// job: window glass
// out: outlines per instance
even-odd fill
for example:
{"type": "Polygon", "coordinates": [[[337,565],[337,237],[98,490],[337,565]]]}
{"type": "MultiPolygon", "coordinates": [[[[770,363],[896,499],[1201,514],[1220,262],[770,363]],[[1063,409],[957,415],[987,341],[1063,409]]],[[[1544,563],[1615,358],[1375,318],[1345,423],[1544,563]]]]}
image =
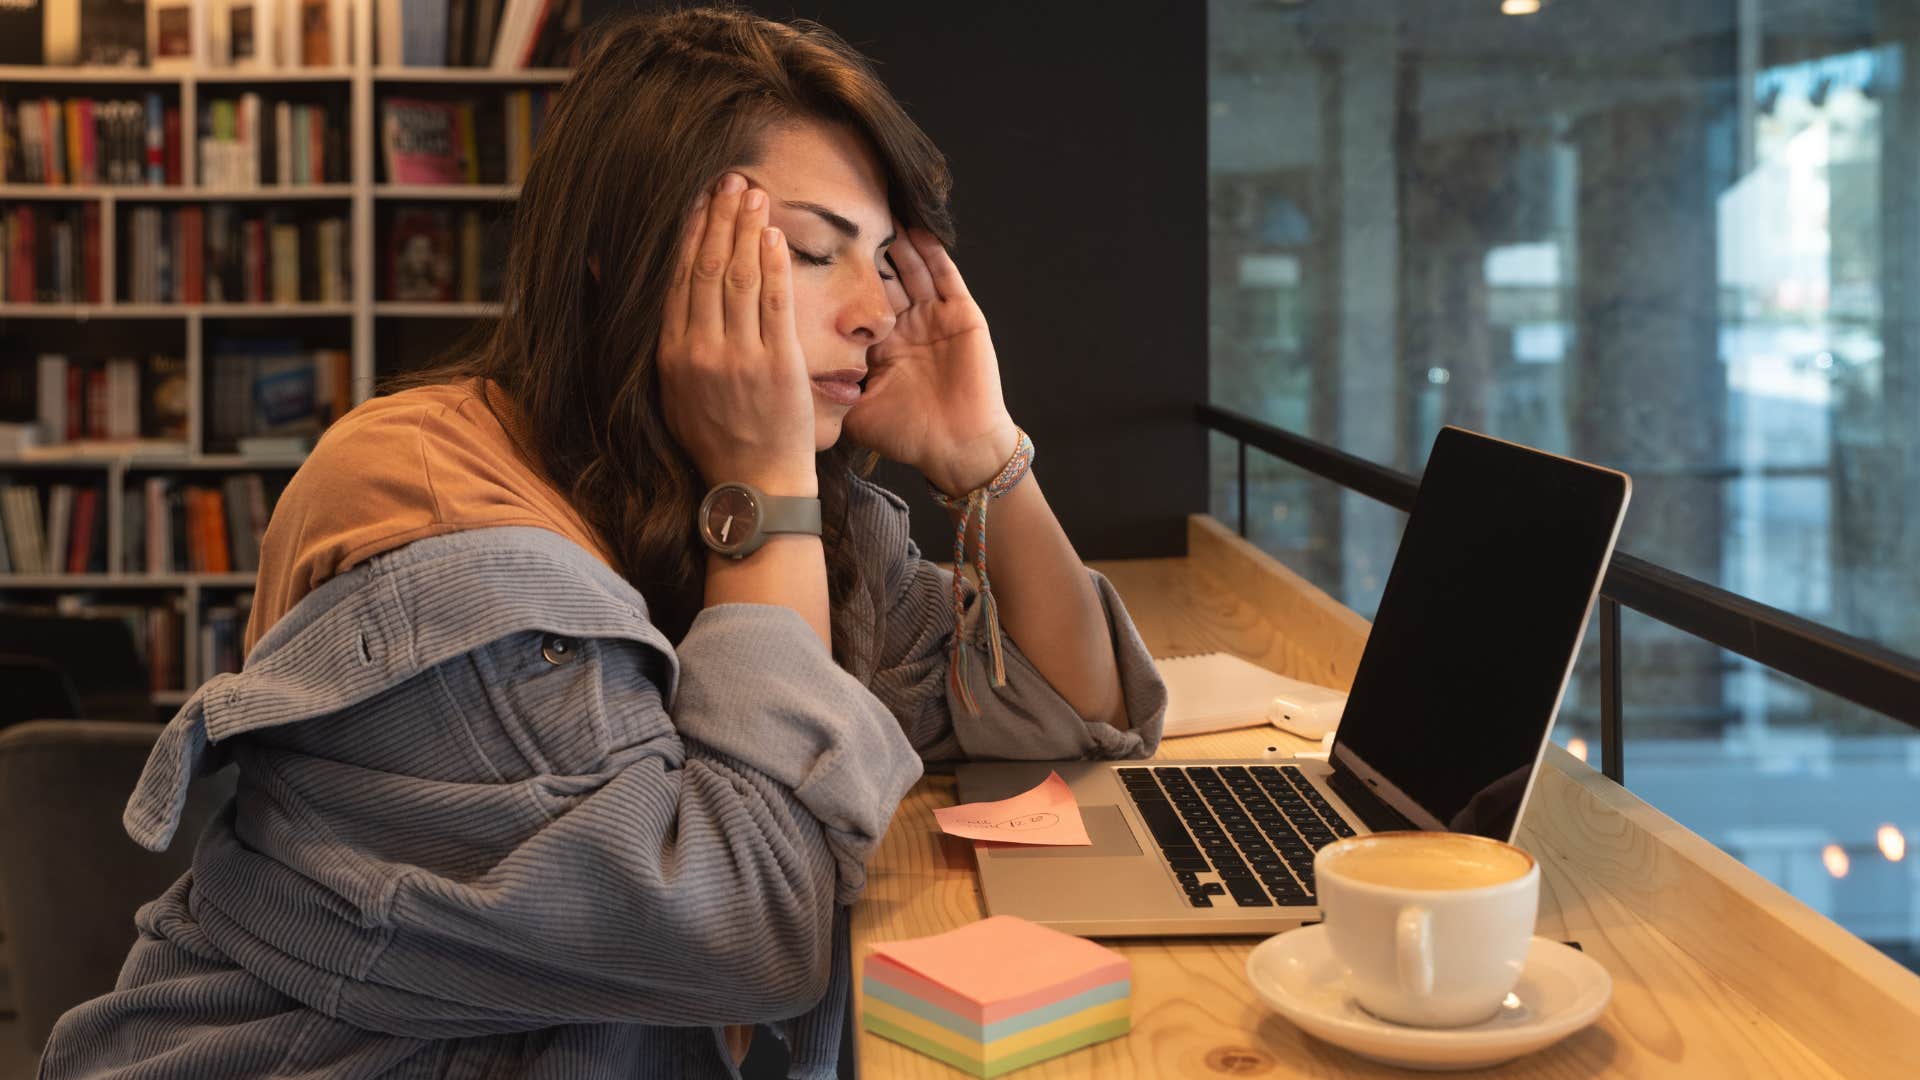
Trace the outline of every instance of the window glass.
{"type": "MultiPolygon", "coordinates": [[[[1501,0],[1382,0],[1366,3],[1212,0],[1209,6],[1210,385],[1212,401],[1417,475],[1436,431],[1449,422],[1626,470],[1636,486],[1620,549],[1911,656],[1920,655],[1920,330],[1910,313],[1920,274],[1920,5],[1848,0],[1741,0],[1700,5],[1651,0],[1548,0],[1531,14],[1504,14],[1501,0]]],[[[1628,784],[1641,795],[1908,963],[1920,938],[1920,891],[1911,872],[1863,869],[1883,829],[1920,837],[1920,735],[1631,613],[1623,622],[1628,784]],[[1821,762],[1811,797],[1745,812],[1755,776],[1795,771],[1802,751],[1821,762]],[[1853,873],[1834,877],[1820,859],[1830,843],[1853,855],[1853,873]],[[1694,787],[1662,779],[1695,770],[1694,787]]],[[[1400,532],[1400,514],[1250,452],[1249,536],[1358,610],[1371,613],[1400,532]]],[[[1555,738],[1600,760],[1593,629],[1555,738]]],[[[1213,439],[1214,507],[1238,509],[1233,441],[1213,439]]]]}

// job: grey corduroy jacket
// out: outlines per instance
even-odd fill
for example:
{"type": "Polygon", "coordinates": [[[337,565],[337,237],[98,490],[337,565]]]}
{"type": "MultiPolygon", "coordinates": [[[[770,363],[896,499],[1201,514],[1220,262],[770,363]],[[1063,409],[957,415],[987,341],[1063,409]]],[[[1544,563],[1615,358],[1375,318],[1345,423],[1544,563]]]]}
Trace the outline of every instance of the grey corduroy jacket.
{"type": "MultiPolygon", "coordinates": [[[[849,987],[845,913],[864,885],[864,863],[926,759],[1144,757],[1157,745],[1166,693],[1112,586],[1095,573],[1126,692],[1131,731],[1081,720],[1008,641],[1006,687],[991,689],[984,667],[964,672],[983,712],[970,717],[949,700],[947,648],[955,629],[948,572],[917,557],[900,500],[864,482],[855,489],[849,531],[866,555],[849,664],[837,665],[797,612],[774,606],[720,605],[703,611],[677,649],[648,620],[645,599],[601,561],[556,533],[529,527],[488,528],[415,541],[341,574],[306,597],[259,642],[240,673],[210,679],[168,725],[125,812],[129,834],[152,849],[169,844],[190,779],[231,760],[240,768],[237,796],[199,839],[190,872],[137,914],[137,937],[114,992],[74,1008],[56,1026],[41,1062],[43,1078],[94,1077],[735,1077],[720,1026],[764,1022],[789,1044],[796,1076],[832,1076],[849,987]]],[[[957,633],[981,635],[972,595],[957,633]]]]}

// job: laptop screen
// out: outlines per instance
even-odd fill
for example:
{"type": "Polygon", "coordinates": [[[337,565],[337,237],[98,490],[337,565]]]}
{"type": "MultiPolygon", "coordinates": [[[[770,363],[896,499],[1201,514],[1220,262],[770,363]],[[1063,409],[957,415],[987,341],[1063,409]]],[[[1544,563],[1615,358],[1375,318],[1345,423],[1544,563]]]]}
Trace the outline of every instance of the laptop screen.
{"type": "Polygon", "coordinates": [[[1510,839],[1554,719],[1624,511],[1630,485],[1626,475],[1449,427],[1437,436],[1337,730],[1332,758],[1418,826],[1510,839]]]}

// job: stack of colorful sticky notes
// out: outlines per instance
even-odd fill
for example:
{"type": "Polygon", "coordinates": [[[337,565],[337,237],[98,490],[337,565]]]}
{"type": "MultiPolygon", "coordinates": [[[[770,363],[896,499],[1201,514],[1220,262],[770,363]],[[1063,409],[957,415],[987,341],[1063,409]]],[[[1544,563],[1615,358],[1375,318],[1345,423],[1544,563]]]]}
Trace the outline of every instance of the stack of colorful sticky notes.
{"type": "Polygon", "coordinates": [[[1011,916],[995,916],[936,936],[878,944],[864,960],[862,1023],[867,1030],[920,1051],[979,1077],[992,1077],[1128,1032],[1130,1025],[1130,962],[1106,947],[1011,916]]]}

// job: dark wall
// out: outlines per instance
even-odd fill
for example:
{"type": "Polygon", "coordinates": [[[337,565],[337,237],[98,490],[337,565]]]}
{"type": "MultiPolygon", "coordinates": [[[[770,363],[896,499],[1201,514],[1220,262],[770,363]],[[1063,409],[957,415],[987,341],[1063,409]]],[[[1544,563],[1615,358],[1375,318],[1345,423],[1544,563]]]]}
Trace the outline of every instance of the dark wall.
{"type": "MultiPolygon", "coordinates": [[[[1115,5],[1078,0],[928,4],[883,0],[763,1],[749,5],[769,18],[817,18],[875,60],[886,83],[950,159],[959,239],[953,255],[990,322],[1010,411],[1037,444],[1035,472],[1078,551],[1088,559],[1183,554],[1186,514],[1206,510],[1205,439],[1190,413],[1206,396],[1206,5],[1195,0],[1162,0],[1115,5]]],[[[930,558],[951,558],[952,531],[912,471],[887,467],[880,476],[914,507],[915,537],[930,558]]],[[[587,17],[628,5],[588,3],[587,17]]]]}

